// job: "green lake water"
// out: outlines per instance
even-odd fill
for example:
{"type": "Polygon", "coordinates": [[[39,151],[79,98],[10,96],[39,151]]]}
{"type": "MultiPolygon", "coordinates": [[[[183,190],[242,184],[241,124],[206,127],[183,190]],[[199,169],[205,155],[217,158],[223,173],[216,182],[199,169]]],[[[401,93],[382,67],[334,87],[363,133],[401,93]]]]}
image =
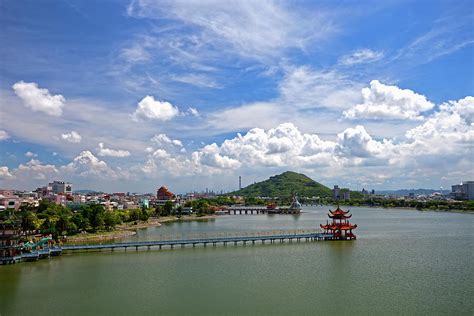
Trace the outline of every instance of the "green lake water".
{"type": "MultiPolygon", "coordinates": [[[[275,244],[202,247],[169,250],[98,252],[67,255],[37,262],[0,266],[0,315],[133,315],[138,314],[161,315],[217,314],[280,315],[385,315],[389,314],[410,315],[433,315],[437,314],[470,315],[474,314],[474,214],[431,212],[398,209],[350,208],[353,214],[352,222],[359,224],[356,241],[334,241],[275,244]]],[[[248,215],[224,216],[207,221],[174,223],[142,230],[128,240],[147,240],[184,236],[216,236],[231,233],[301,229],[311,229],[326,221],[329,207],[306,207],[301,215],[248,215]]]]}

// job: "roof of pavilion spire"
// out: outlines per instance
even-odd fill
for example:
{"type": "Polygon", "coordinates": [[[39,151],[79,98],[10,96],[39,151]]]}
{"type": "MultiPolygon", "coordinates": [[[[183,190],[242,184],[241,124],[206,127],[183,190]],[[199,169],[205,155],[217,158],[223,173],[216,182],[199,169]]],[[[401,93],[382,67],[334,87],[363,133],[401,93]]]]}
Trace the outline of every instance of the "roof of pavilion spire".
{"type": "Polygon", "coordinates": [[[340,215],[340,214],[344,215],[350,212],[351,211],[345,211],[340,208],[338,204],[337,209],[333,211],[329,210],[329,212],[333,215],[337,215],[335,214],[340,215]]]}
{"type": "Polygon", "coordinates": [[[329,217],[335,219],[344,219],[351,218],[352,216],[352,214],[347,214],[351,211],[343,211],[338,205],[336,209],[336,210],[333,211],[329,210],[328,218],[329,217]]]}

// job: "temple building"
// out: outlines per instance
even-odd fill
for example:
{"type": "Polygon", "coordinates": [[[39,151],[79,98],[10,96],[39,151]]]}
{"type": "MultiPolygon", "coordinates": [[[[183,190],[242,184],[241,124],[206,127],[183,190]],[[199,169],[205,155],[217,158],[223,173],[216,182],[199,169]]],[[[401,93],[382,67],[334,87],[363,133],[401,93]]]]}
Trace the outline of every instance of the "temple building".
{"type": "Polygon", "coordinates": [[[157,193],[156,200],[153,201],[153,205],[157,206],[158,205],[164,205],[169,201],[176,203],[177,201],[177,196],[168,190],[165,186],[161,186],[157,191],[157,193]]]}
{"type": "Polygon", "coordinates": [[[157,200],[172,200],[174,196],[174,194],[168,190],[164,185],[157,190],[157,200]]]}
{"type": "Polygon", "coordinates": [[[352,230],[357,228],[357,224],[351,224],[348,219],[352,217],[352,214],[349,214],[349,211],[344,211],[338,207],[335,211],[329,211],[328,217],[332,219],[332,222],[328,221],[325,225],[321,224],[320,226],[324,231],[325,233],[333,235],[334,239],[339,240],[355,240],[357,236],[353,234],[352,230]]]}

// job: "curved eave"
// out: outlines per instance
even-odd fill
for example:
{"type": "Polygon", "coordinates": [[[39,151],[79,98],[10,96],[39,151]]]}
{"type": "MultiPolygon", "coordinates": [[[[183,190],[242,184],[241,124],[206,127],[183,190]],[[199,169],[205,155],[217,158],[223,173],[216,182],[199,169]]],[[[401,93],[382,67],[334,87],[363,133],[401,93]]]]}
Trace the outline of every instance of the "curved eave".
{"type": "Polygon", "coordinates": [[[341,225],[343,226],[335,225],[324,225],[320,224],[320,226],[322,229],[337,230],[352,230],[357,228],[357,224],[351,225],[341,225]]]}
{"type": "Polygon", "coordinates": [[[347,219],[352,217],[352,214],[347,215],[341,214],[332,214],[334,215],[328,214],[329,219],[330,218],[337,219],[347,219]]]}
{"type": "Polygon", "coordinates": [[[339,229],[344,230],[351,230],[357,228],[357,225],[351,225],[347,226],[341,226],[341,228],[339,229]]]}
{"type": "Polygon", "coordinates": [[[337,208],[337,209],[333,211],[329,210],[330,213],[334,215],[337,214],[342,214],[344,215],[350,212],[351,211],[344,211],[338,207],[337,208]]]}

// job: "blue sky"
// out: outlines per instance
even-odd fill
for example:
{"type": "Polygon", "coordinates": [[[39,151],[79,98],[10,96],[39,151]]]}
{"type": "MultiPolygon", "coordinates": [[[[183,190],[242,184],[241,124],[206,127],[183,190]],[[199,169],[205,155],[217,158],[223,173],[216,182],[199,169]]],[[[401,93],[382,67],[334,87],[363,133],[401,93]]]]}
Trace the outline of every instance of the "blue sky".
{"type": "Polygon", "coordinates": [[[474,103],[474,7],[471,1],[218,1],[6,1],[1,2],[0,57],[0,187],[32,189],[54,179],[71,180],[77,187],[116,191],[150,192],[164,183],[177,192],[206,189],[231,190],[236,188],[239,174],[247,184],[286,170],[300,171],[328,186],[337,184],[355,189],[370,188],[380,189],[448,186],[473,177],[474,103]]]}

